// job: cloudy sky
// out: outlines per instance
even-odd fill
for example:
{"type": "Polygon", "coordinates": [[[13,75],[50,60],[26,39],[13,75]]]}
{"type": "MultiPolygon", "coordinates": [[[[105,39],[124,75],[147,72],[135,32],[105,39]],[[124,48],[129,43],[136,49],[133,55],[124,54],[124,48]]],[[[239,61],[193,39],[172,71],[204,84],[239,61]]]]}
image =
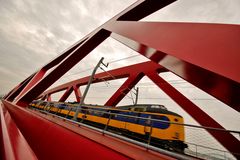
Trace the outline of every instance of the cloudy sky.
{"type": "MultiPolygon", "coordinates": [[[[67,1],[63,0],[0,0],[0,94],[6,93],[32,73],[58,55],[65,49],[99,26],[131,4],[136,0],[120,0],[116,1],[108,0],[71,0],[67,1]]],[[[228,23],[229,24],[240,24],[240,0],[180,0],[165,8],[143,19],[143,21],[164,21],[187,22],[228,23]]],[[[112,69],[131,64],[146,61],[147,59],[111,38],[107,38],[98,48],[93,51],[58,81],[52,87],[62,83],[88,75],[101,57],[105,57],[105,62],[112,62],[108,69],[112,69]]],[[[161,76],[167,80],[181,92],[188,97],[205,111],[216,119],[228,129],[240,130],[240,115],[217,100],[172,74],[161,74],[161,76]],[[218,108],[221,108],[221,113],[218,108]]],[[[168,108],[184,116],[186,122],[196,124],[196,122],[189,116],[175,103],[159,89],[148,79],[146,77],[139,83],[140,93],[139,103],[153,103],[164,104],[168,108]]],[[[85,103],[103,104],[125,80],[119,80],[108,83],[93,84],[85,103]],[[100,97],[98,93],[102,93],[100,97]]],[[[130,93],[120,104],[131,104],[132,102],[130,93]]],[[[52,97],[57,100],[59,94],[52,97]]],[[[72,94],[69,100],[72,100],[74,96],[72,94]]],[[[84,92],[84,86],[80,90],[84,92]]]]}

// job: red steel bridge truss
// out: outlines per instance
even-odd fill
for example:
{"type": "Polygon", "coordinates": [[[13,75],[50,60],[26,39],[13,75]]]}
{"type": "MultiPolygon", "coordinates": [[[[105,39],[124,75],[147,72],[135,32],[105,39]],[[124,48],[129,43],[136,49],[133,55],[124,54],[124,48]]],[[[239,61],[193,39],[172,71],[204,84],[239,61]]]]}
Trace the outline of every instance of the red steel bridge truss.
{"type": "MultiPolygon", "coordinates": [[[[240,58],[240,25],[199,23],[151,22],[138,21],[150,14],[174,2],[175,0],[140,0],[135,3],[96,29],[66,50],[59,56],[34,73],[8,93],[4,98],[1,110],[1,123],[2,151],[5,159],[25,159],[76,158],[80,155],[76,152],[82,149],[81,156],[83,157],[94,158],[94,155],[99,158],[109,159],[110,156],[120,159],[127,158],[103,149],[101,145],[97,146],[89,144],[85,147],[86,142],[70,131],[58,126],[56,123],[44,120],[37,115],[32,113],[25,108],[35,99],[44,99],[51,100],[51,94],[65,90],[59,101],[64,102],[74,90],[76,97],[76,101],[80,102],[81,93],[79,87],[88,84],[89,77],[85,77],[77,80],[72,81],[46,91],[50,86],[99,45],[107,38],[111,37],[141,54],[151,60],[151,61],[141,63],[116,69],[106,72],[95,74],[93,83],[101,82],[104,80],[111,80],[127,78],[120,88],[112,95],[105,105],[110,106],[116,106],[133,87],[145,76],[149,78],[174,101],[200,124],[203,126],[224,129],[220,124],[162,78],[159,75],[160,72],[171,72],[175,74],[224,103],[238,112],[240,111],[240,66],[239,62],[240,58]],[[67,146],[70,148],[66,152],[60,151],[67,146]],[[88,153],[92,150],[95,154],[88,153]],[[46,128],[47,131],[43,133],[46,128]]],[[[214,138],[228,150],[233,153],[240,153],[240,141],[230,133],[207,130],[214,138]]]]}

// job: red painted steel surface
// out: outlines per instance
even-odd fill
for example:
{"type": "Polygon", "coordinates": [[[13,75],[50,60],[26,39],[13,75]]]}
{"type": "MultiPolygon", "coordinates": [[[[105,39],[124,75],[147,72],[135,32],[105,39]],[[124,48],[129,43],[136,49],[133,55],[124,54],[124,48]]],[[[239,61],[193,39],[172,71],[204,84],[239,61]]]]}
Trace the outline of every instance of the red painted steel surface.
{"type": "Polygon", "coordinates": [[[105,104],[107,106],[115,106],[127,95],[129,91],[131,91],[132,88],[143,78],[144,74],[140,73],[138,74],[134,74],[129,77],[128,78],[124,83],[114,94],[105,104]]]}
{"type": "Polygon", "coordinates": [[[73,88],[75,95],[77,103],[78,102],[80,102],[81,98],[81,93],[79,88],[75,85],[74,84],[73,88]]]}
{"type": "MultiPolygon", "coordinates": [[[[145,74],[161,89],[178,104],[180,105],[182,109],[183,109],[195,119],[200,125],[214,128],[225,129],[224,127],[223,127],[217,122],[207,114],[203,111],[196,105],[188,99],[177,90],[169,84],[169,83],[159,76],[157,72],[153,72],[145,74]]],[[[240,146],[240,141],[235,137],[231,134],[227,132],[222,132],[210,130],[207,130],[215,139],[229,150],[234,153],[240,153],[240,148],[235,146],[240,146]]],[[[235,156],[238,156],[240,159],[239,154],[235,156]]]]}
{"type": "MultiPolygon", "coordinates": [[[[108,37],[110,36],[110,32],[103,29],[103,26],[109,23],[115,23],[116,19],[129,20],[139,20],[145,17],[151,13],[168,5],[176,0],[165,0],[161,1],[151,0],[140,0],[135,3],[111,19],[103,25],[97,28],[97,29],[93,31],[71,47],[67,50],[61,55],[42,68],[45,71],[57,65],[57,67],[42,79],[38,79],[34,87],[27,91],[26,91],[13,102],[21,106],[25,106],[33,100],[38,96],[57,80],[65,73],[86,56],[90,52],[108,37]]],[[[31,79],[30,82],[31,84],[31,79]]]]}
{"type": "MultiPolygon", "coordinates": [[[[59,159],[102,159],[106,160],[119,159],[130,159],[130,158],[120,154],[119,153],[97,143],[71,131],[42,118],[31,113],[25,109],[12,104],[4,100],[4,105],[7,109],[12,117],[17,126],[26,139],[29,145],[36,155],[38,159],[46,160],[59,159]]],[[[24,155],[26,147],[21,148],[17,148],[20,153],[24,155]]],[[[22,147],[18,144],[12,145],[16,147],[22,147]]],[[[30,157],[25,159],[32,159],[30,157]]]]}
{"type": "Polygon", "coordinates": [[[35,74],[35,73],[33,74],[26,79],[17,86],[4,97],[4,99],[8,100],[9,101],[13,101],[16,97],[24,88],[30,81],[33,77],[35,74]]]}
{"type": "Polygon", "coordinates": [[[36,73],[26,86],[24,88],[18,95],[16,98],[17,101],[19,98],[20,97],[25,93],[31,89],[29,88],[31,88],[40,80],[41,80],[44,75],[46,71],[43,69],[40,70],[40,71],[36,73]]]}
{"type": "MultiPolygon", "coordinates": [[[[220,124],[203,111],[196,105],[188,99],[158,75],[159,72],[164,71],[163,68],[150,61],[151,62],[145,62],[113,70],[108,71],[108,73],[99,73],[95,76],[97,80],[102,81],[101,76],[108,80],[115,80],[115,76],[118,78],[125,78],[123,77],[119,77],[120,74],[125,73],[128,78],[122,85],[105,104],[107,106],[116,106],[125,96],[129,92],[133,86],[137,84],[142,77],[146,75],[163,91],[168,95],[188,113],[201,125],[215,128],[224,129],[220,124]],[[109,74],[113,76],[107,75],[109,74]]],[[[219,132],[207,130],[213,137],[229,150],[234,153],[240,153],[240,149],[234,146],[240,146],[239,140],[229,133],[225,132],[219,132]]],[[[87,84],[89,77],[86,77],[81,79],[72,81],[47,91],[42,95],[47,94],[55,93],[64,89],[67,87],[70,88],[77,85],[79,86],[87,84]]],[[[63,96],[66,96],[67,89],[63,96]]],[[[95,81],[94,83],[100,82],[99,81],[95,81]]]]}
{"type": "MultiPolygon", "coordinates": [[[[139,75],[144,72],[156,71],[161,72],[165,72],[166,70],[162,67],[154,62],[148,61],[149,62],[145,62],[137,64],[132,65],[127,67],[123,67],[118,69],[113,69],[115,70],[108,71],[108,73],[104,72],[97,74],[94,77],[93,83],[96,83],[104,81],[114,80],[118,79],[125,78],[132,76],[136,77],[136,75],[139,75]]],[[[40,98],[45,96],[51,94],[65,90],[67,90],[66,91],[62,97],[65,97],[64,99],[68,99],[64,96],[70,95],[68,90],[69,90],[74,87],[79,88],[79,87],[87,84],[90,77],[91,76],[86,76],[88,77],[80,78],[80,79],[69,82],[48,90],[38,97],[40,98]]]]}
{"type": "Polygon", "coordinates": [[[32,110],[28,110],[31,112],[35,114],[59,125],[87,138],[101,144],[118,152],[124,155],[130,156],[128,157],[132,159],[143,160],[157,160],[161,159],[162,160],[166,159],[170,160],[171,159],[176,159],[150,150],[146,150],[146,148],[141,147],[125,141],[120,140],[117,138],[112,137],[105,134],[103,135],[102,133],[95,131],[92,130],[83,126],[78,125],[68,121],[64,121],[63,119],[49,115],[43,114],[40,112],[32,110]]]}
{"type": "Polygon", "coordinates": [[[11,160],[15,160],[13,159],[19,160],[23,160],[30,159],[34,160],[38,158],[36,156],[16,125],[14,121],[9,113],[0,101],[0,113],[1,125],[0,123],[1,129],[1,150],[0,159],[11,160]]]}
{"type": "Polygon", "coordinates": [[[47,101],[51,101],[51,95],[49,95],[51,94],[47,95],[47,101]]]}
{"type": "Polygon", "coordinates": [[[240,112],[240,76],[239,72],[240,68],[239,62],[240,56],[240,47],[239,43],[240,39],[240,25],[212,24],[177,23],[163,22],[118,22],[107,25],[106,29],[113,32],[112,37],[152,60],[158,63],[170,71],[174,73],[225,103],[240,112]]]}
{"type": "Polygon", "coordinates": [[[69,86],[65,92],[59,100],[59,102],[65,102],[68,97],[69,97],[73,90],[73,87],[71,86],[69,86]]]}
{"type": "MultiPolygon", "coordinates": [[[[44,66],[37,72],[33,74],[12,90],[5,98],[5,99],[25,108],[30,102],[38,97],[50,86],[77,63],[80,61],[107,38],[110,36],[137,51],[151,60],[159,64],[166,70],[170,71],[181,77],[187,81],[220,100],[237,111],[240,111],[240,76],[239,72],[240,68],[239,62],[240,58],[240,25],[212,24],[188,23],[138,22],[137,21],[175,1],[173,0],[140,0],[129,7],[89,34],[65,51],[58,57],[44,66]],[[44,75],[50,68],[56,66],[50,73],[44,75]]],[[[194,110],[190,110],[193,106],[184,98],[178,102],[186,111],[200,121],[203,114],[210,120],[210,117],[199,111],[197,115],[194,110]],[[188,108],[182,105],[186,103],[188,108]]],[[[130,77],[129,80],[125,83],[126,87],[130,88],[141,79],[141,76],[136,76],[134,80],[133,75],[124,73],[124,71],[129,71],[130,67],[125,67],[125,70],[115,70],[116,72],[121,71],[117,77],[130,77]]],[[[26,111],[8,104],[9,112],[15,113],[13,117],[23,121],[35,119],[33,115],[25,117],[19,113],[25,114],[26,111]]],[[[30,123],[28,127],[31,126],[32,130],[20,124],[20,130],[25,132],[30,137],[35,137],[32,134],[37,127],[30,123]]],[[[115,104],[122,99],[123,95],[119,89],[109,101],[107,104],[115,104]]],[[[176,97],[181,97],[181,95],[170,87],[162,87],[176,102],[176,97]]],[[[226,142],[232,142],[231,136],[226,136],[223,141],[219,141],[231,152],[237,151],[226,142]]],[[[75,86],[71,84],[76,95],[80,93],[75,89],[80,85],[75,86]]],[[[37,140],[36,137],[27,142],[32,143],[37,140]]],[[[73,134],[68,135],[73,139],[78,139],[73,134]]],[[[156,80],[156,75],[147,74],[151,77],[156,80]]],[[[43,123],[48,127],[52,125],[44,121],[43,123]]],[[[201,122],[202,125],[207,126],[209,122],[201,122]]],[[[213,120],[210,125],[218,126],[213,120]]],[[[217,134],[213,134],[217,140],[219,138],[217,134]]],[[[86,82],[89,78],[85,77],[83,81],[86,82]]],[[[56,130],[63,131],[56,126],[56,130]]],[[[70,145],[77,145],[74,141],[70,145]]],[[[98,79],[94,82],[99,82],[102,80],[98,79]]],[[[71,85],[66,84],[66,89],[71,85]]],[[[42,147],[39,152],[44,152],[42,147]]],[[[64,140],[60,144],[64,146],[64,140]]],[[[63,90],[62,85],[58,88],[63,90]]],[[[234,141],[233,144],[240,144],[234,141]]],[[[45,145],[47,142],[40,142],[45,145]]],[[[45,96],[50,97],[50,93],[45,96]]],[[[127,93],[126,88],[123,92],[127,93]]],[[[101,76],[107,73],[103,73],[101,76]]]]}

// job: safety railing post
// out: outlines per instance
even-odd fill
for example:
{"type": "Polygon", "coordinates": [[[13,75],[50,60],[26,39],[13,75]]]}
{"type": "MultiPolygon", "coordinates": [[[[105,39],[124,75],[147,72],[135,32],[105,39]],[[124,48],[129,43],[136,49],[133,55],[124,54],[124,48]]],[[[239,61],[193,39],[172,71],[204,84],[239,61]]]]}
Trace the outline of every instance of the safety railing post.
{"type": "Polygon", "coordinates": [[[149,121],[150,119],[150,130],[147,143],[148,144],[147,147],[148,145],[147,150],[149,149],[149,146],[151,142],[152,128],[153,124],[152,120],[153,121],[150,117],[149,121]]]}
{"type": "Polygon", "coordinates": [[[112,114],[109,114],[109,117],[107,122],[103,131],[103,135],[104,135],[106,130],[107,130],[109,124],[112,117],[112,114]]]}
{"type": "Polygon", "coordinates": [[[72,110],[72,109],[71,107],[65,117],[66,118],[67,118],[72,110]]]}
{"type": "Polygon", "coordinates": [[[58,108],[55,114],[56,115],[57,115],[60,109],[61,108],[58,108]]]}

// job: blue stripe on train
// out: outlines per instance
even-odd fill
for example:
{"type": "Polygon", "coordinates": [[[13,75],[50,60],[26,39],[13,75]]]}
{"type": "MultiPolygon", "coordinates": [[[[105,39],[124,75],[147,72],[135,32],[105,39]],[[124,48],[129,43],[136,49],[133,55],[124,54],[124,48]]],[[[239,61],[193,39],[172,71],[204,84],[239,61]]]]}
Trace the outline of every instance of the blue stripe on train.
{"type": "MultiPolygon", "coordinates": [[[[170,122],[169,118],[165,116],[159,115],[152,115],[144,113],[127,112],[119,112],[118,114],[134,116],[137,116],[145,118],[149,118],[156,119],[164,121],[165,122],[162,122],[152,121],[153,124],[152,125],[154,128],[165,129],[169,128],[170,124],[169,122],[170,122]]],[[[151,124],[150,120],[140,119],[136,118],[132,118],[119,115],[118,115],[113,118],[113,119],[126,122],[138,124],[146,126],[150,126],[151,124]]]]}

